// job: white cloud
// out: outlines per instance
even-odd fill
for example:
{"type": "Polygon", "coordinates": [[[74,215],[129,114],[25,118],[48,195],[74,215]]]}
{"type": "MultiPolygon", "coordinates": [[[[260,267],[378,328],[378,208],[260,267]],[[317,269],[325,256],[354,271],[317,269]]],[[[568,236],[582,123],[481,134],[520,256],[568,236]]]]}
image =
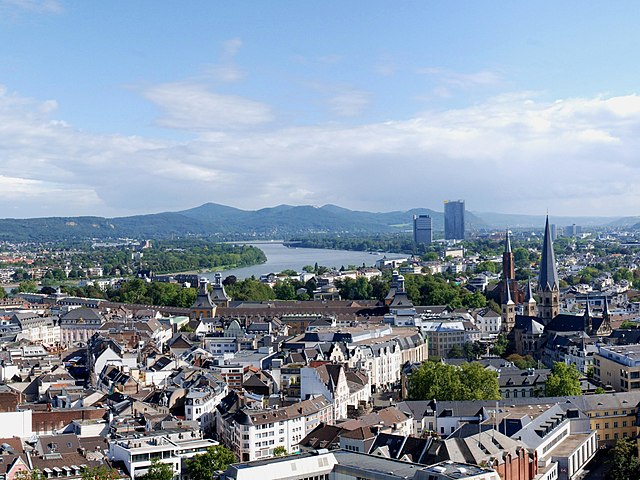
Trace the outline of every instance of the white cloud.
{"type": "Polygon", "coordinates": [[[160,84],[145,94],[164,109],[163,126],[194,131],[198,137],[184,143],[118,135],[100,135],[78,130],[57,118],[56,102],[32,100],[0,89],[0,187],[4,216],[23,217],[37,215],[82,214],[110,215],[176,209],[213,201],[252,209],[281,203],[320,204],[333,203],[352,208],[383,211],[421,206],[439,208],[446,197],[465,198],[471,210],[540,213],[548,209],[554,214],[635,214],[640,200],[640,162],[635,155],[640,146],[640,98],[635,95],[543,101],[533,93],[506,94],[466,108],[421,112],[410,118],[347,127],[339,124],[281,127],[268,123],[274,117],[269,106],[239,97],[224,96],[192,84],[160,84]]]}
{"type": "Polygon", "coordinates": [[[158,124],[164,127],[197,131],[234,129],[266,123],[273,119],[273,115],[268,105],[236,96],[219,94],[211,91],[204,85],[193,83],[177,83],[160,84],[144,91],[145,97],[155,103],[164,110],[165,115],[158,120],[158,124]]]}
{"type": "Polygon", "coordinates": [[[440,67],[429,67],[417,69],[417,73],[425,74],[430,76],[443,85],[452,86],[462,88],[466,88],[482,86],[496,86],[503,83],[501,76],[494,71],[484,70],[472,73],[464,73],[456,72],[440,67]]]}
{"type": "Polygon", "coordinates": [[[351,117],[359,115],[366,108],[370,101],[370,95],[365,92],[353,90],[340,93],[329,99],[329,104],[332,112],[336,115],[343,117],[351,117]]]}
{"type": "Polygon", "coordinates": [[[60,2],[56,0],[0,0],[0,9],[19,11],[20,10],[39,14],[44,13],[62,13],[63,8],[60,2]]]}

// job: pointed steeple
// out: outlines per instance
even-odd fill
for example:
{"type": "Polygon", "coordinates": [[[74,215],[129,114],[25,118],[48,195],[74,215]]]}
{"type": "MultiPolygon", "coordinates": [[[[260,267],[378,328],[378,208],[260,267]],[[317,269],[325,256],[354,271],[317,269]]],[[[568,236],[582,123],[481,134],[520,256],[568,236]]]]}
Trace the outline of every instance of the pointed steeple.
{"type": "Polygon", "coordinates": [[[559,284],[552,241],[549,224],[549,219],[547,215],[546,220],[544,238],[542,252],[542,258],[540,263],[539,286],[540,290],[559,290],[559,284]]]}
{"type": "Polygon", "coordinates": [[[586,317],[591,317],[592,315],[591,311],[590,306],[589,296],[587,294],[585,310],[584,315],[586,317]]]}
{"type": "Polygon", "coordinates": [[[525,302],[530,303],[536,303],[533,293],[530,278],[528,280],[527,291],[526,295],[525,302]]]}
{"type": "Polygon", "coordinates": [[[608,303],[606,296],[604,298],[604,302],[603,317],[607,319],[611,318],[610,317],[610,313],[608,303]]]}
{"type": "Polygon", "coordinates": [[[528,281],[525,299],[523,306],[523,312],[524,314],[532,317],[536,316],[536,312],[537,304],[533,294],[530,278],[529,277],[528,281]]]}
{"type": "MultiPolygon", "coordinates": [[[[505,238],[504,251],[502,257],[503,279],[507,279],[515,280],[515,267],[513,255],[511,247],[510,237],[510,233],[507,228],[505,238]]],[[[517,289],[517,286],[514,288],[517,289]]]]}
{"type": "Polygon", "coordinates": [[[587,335],[591,335],[593,333],[592,330],[593,324],[592,320],[592,316],[590,306],[589,296],[587,294],[586,303],[584,314],[584,331],[587,335]]]}
{"type": "Polygon", "coordinates": [[[511,294],[510,284],[510,280],[508,279],[509,278],[505,279],[505,288],[506,292],[505,299],[505,305],[515,305],[515,304],[512,299],[511,294]]]}

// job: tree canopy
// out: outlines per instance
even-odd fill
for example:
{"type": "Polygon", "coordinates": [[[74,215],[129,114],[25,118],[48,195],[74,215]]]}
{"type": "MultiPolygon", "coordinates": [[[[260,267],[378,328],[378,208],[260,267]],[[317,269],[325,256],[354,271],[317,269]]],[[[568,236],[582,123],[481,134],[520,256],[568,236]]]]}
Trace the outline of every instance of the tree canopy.
{"type": "Polygon", "coordinates": [[[580,383],[580,379],[581,375],[574,364],[568,365],[562,362],[555,362],[545,384],[545,396],[578,396],[582,394],[580,383]]]}
{"type": "Polygon", "coordinates": [[[409,378],[409,397],[414,400],[429,400],[429,399],[458,401],[463,400],[496,400],[500,398],[497,372],[486,370],[480,363],[463,363],[460,367],[436,362],[424,362],[409,378]]]}
{"type": "Polygon", "coordinates": [[[226,470],[229,465],[237,461],[233,452],[227,448],[221,445],[217,445],[208,448],[206,452],[202,454],[196,455],[186,461],[186,466],[191,480],[211,480],[213,472],[226,470]]]}
{"type": "MultiPolygon", "coordinates": [[[[139,477],[143,480],[172,480],[174,476],[174,472],[172,467],[170,465],[163,463],[156,459],[152,461],[152,462],[148,469],[147,473],[139,477]]],[[[211,479],[211,475],[207,478],[211,479]]]]}
{"type": "Polygon", "coordinates": [[[609,461],[612,467],[607,476],[607,480],[635,480],[640,478],[640,461],[638,457],[636,440],[629,438],[623,438],[618,440],[609,457],[609,461]]]}
{"type": "Polygon", "coordinates": [[[93,467],[84,467],[82,470],[82,480],[115,480],[119,478],[119,476],[116,470],[110,468],[105,465],[100,465],[93,467]]]}

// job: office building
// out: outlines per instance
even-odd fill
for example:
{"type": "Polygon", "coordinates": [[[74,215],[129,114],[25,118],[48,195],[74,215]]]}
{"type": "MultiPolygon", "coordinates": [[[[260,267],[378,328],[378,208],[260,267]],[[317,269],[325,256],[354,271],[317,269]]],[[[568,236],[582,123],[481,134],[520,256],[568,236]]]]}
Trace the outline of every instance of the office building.
{"type": "Polygon", "coordinates": [[[465,235],[465,203],[462,199],[457,201],[444,201],[444,219],[445,239],[450,240],[463,240],[465,235]]]}
{"type": "Polygon", "coordinates": [[[413,222],[414,244],[428,244],[432,243],[432,221],[430,215],[413,215],[413,222]]]}

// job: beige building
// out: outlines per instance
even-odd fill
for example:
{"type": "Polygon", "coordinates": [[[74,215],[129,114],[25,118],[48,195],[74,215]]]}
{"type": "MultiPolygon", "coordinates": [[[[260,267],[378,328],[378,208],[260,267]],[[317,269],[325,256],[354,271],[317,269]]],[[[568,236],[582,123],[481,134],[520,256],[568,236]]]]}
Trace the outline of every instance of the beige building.
{"type": "Polygon", "coordinates": [[[617,391],[633,391],[640,390],[640,343],[635,345],[607,346],[601,346],[598,353],[594,355],[594,369],[595,379],[599,381],[602,385],[610,385],[617,391]]]}

